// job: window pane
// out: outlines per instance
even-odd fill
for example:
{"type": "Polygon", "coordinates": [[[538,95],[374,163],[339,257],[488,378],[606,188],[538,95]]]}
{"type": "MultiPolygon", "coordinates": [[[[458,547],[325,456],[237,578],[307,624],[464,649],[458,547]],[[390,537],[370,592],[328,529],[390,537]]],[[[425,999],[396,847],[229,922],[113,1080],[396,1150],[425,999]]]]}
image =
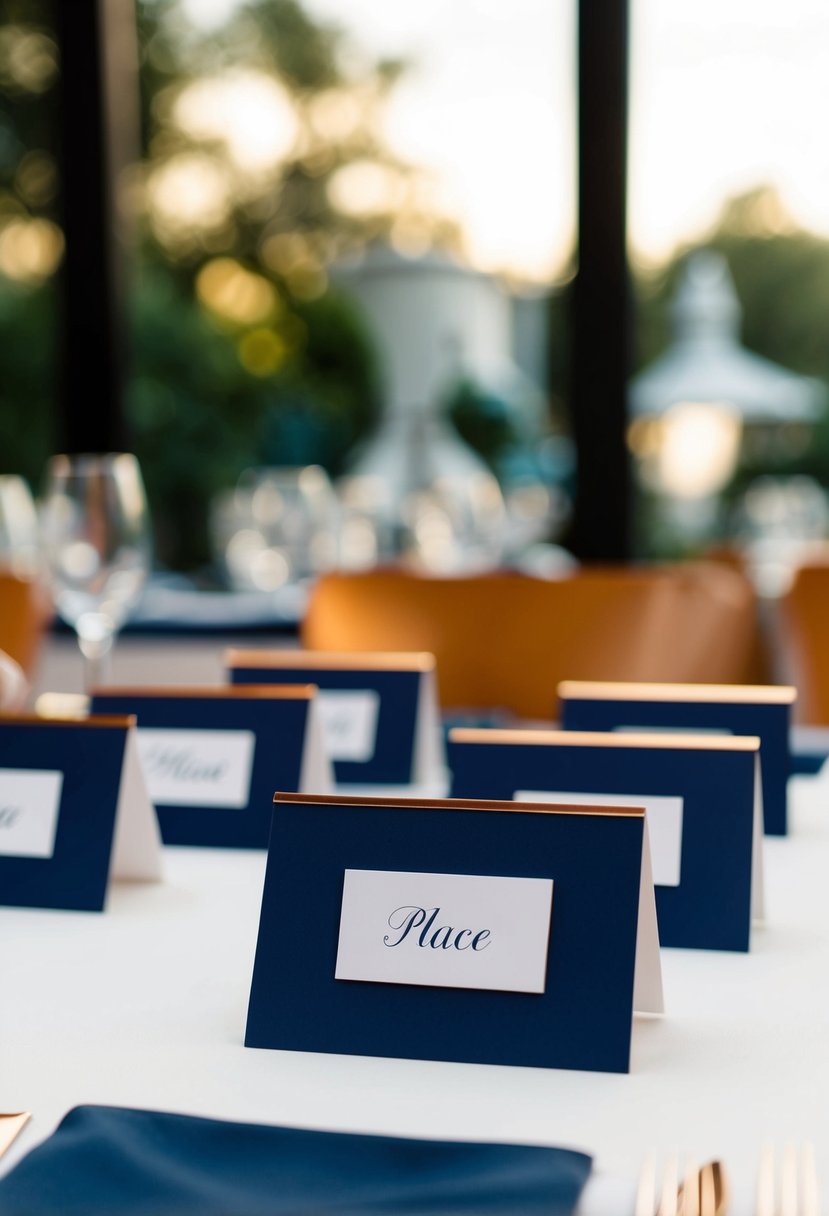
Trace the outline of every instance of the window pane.
{"type": "MultiPolygon", "coordinates": [[[[132,394],[132,415],[159,519],[161,553],[173,565],[194,565],[208,558],[207,503],[251,466],[321,464],[335,477],[355,470],[355,453],[377,422],[422,382],[439,401],[403,400],[401,406],[447,412],[499,475],[522,483],[540,448],[544,493],[556,496],[570,466],[561,409],[548,398],[549,358],[561,350],[548,325],[549,288],[568,273],[573,240],[573,0],[543,6],[522,0],[505,24],[502,6],[489,2],[403,6],[368,0],[343,8],[329,0],[310,0],[302,10],[292,3],[158,3],[141,4],[146,159],[141,178],[146,240],[137,312],[138,373],[132,394]],[[360,276],[347,260],[378,241],[397,259],[396,326],[378,326],[360,276]],[[437,258],[453,265],[478,302],[462,309],[443,289],[418,312],[407,286],[412,274],[440,276],[437,258]],[[403,365],[419,339],[430,367],[408,380],[403,365]]],[[[531,493],[517,503],[529,518],[540,500],[531,493]]]]}
{"type": "Polygon", "coordinates": [[[634,442],[646,486],[642,541],[647,552],[698,549],[724,539],[737,542],[756,564],[766,542],[779,543],[792,559],[805,541],[825,534],[829,517],[823,490],[829,476],[826,394],[829,360],[823,334],[829,276],[829,179],[822,120],[829,98],[829,10],[817,0],[737,0],[725,6],[710,0],[664,4],[654,0],[635,0],[633,14],[630,230],[639,291],[639,353],[646,375],[633,383],[634,442]]]}

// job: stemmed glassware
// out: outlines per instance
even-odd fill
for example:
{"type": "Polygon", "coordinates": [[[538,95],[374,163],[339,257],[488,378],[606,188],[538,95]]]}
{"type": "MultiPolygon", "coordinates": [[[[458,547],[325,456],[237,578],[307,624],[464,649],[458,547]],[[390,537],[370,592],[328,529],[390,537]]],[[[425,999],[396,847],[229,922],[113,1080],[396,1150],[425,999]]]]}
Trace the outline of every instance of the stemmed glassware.
{"type": "Polygon", "coordinates": [[[57,455],[50,462],[42,512],[42,535],[44,558],[50,577],[54,602],[62,618],[75,629],[85,662],[85,688],[107,682],[113,640],[138,599],[149,570],[151,549],[148,513],[143,483],[137,460],[129,453],[98,455],[57,455]]]}
{"type": "Polygon", "coordinates": [[[334,565],[337,557],[336,517],[338,504],[329,479],[322,467],[310,465],[302,467],[251,468],[242,473],[235,489],[218,504],[213,515],[213,530],[217,546],[222,552],[231,585],[238,591],[276,591],[282,588],[301,585],[320,572],[334,565]]]}

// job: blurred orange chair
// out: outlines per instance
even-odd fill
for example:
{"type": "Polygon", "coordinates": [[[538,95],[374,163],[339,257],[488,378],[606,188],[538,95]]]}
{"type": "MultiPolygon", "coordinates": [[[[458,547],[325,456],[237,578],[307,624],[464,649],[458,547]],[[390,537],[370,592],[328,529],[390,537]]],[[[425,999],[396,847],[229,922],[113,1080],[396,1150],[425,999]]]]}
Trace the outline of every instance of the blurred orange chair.
{"type": "Polygon", "coordinates": [[[700,682],[744,682],[748,667],[754,611],[753,591],[740,575],[722,566],[702,564],[656,568],[617,567],[584,569],[560,580],[550,581],[509,573],[460,578],[432,578],[390,568],[357,574],[332,573],[320,579],[312,593],[302,628],[302,644],[309,649],[354,651],[425,650],[436,655],[440,696],[444,708],[503,708],[523,718],[549,719],[555,711],[557,682],[564,679],[700,682]]]}
{"type": "Polygon", "coordinates": [[[795,706],[796,721],[813,725],[829,725],[829,564],[808,564],[799,568],[788,592],[781,598],[778,608],[778,639],[786,677],[798,688],[798,699],[795,706]]]}
{"type": "Polygon", "coordinates": [[[762,611],[757,597],[745,552],[735,544],[725,542],[708,548],[703,560],[726,566],[740,576],[755,603],[752,639],[744,683],[761,684],[774,682],[776,664],[773,652],[774,639],[770,634],[766,613],[762,611]]]}
{"type": "Polygon", "coordinates": [[[48,595],[41,582],[34,578],[26,578],[5,570],[0,570],[0,648],[20,664],[26,674],[30,676],[34,669],[46,629],[52,617],[52,610],[48,595]]]}

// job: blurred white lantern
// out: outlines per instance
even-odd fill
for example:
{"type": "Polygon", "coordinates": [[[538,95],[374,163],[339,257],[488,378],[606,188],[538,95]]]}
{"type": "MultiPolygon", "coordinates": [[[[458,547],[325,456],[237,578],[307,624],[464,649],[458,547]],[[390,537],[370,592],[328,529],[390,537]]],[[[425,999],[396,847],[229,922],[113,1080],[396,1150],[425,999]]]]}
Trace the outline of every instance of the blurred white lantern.
{"type": "Polygon", "coordinates": [[[631,448],[641,461],[643,480],[652,488],[668,496],[685,500],[710,500],[725,486],[736,468],[743,434],[751,427],[814,423],[823,409],[825,390],[818,381],[796,374],[743,348],[738,340],[741,310],[725,259],[714,251],[702,250],[689,257],[673,303],[674,339],[668,350],[630,383],[630,403],[633,419],[630,431],[631,448]]]}

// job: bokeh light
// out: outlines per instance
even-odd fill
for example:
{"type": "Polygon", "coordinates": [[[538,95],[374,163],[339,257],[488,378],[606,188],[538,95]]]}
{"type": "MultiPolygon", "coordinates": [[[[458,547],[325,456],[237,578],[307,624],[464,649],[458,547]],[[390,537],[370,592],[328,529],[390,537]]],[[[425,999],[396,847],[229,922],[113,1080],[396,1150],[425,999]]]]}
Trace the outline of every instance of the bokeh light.
{"type": "Polygon", "coordinates": [[[173,243],[190,237],[194,231],[221,228],[228,220],[231,213],[232,182],[228,170],[209,155],[196,151],[185,151],[172,156],[151,172],[147,181],[147,191],[152,225],[159,239],[165,243],[173,243]]]}
{"type": "Polygon", "coordinates": [[[289,94],[275,77],[252,69],[237,69],[215,77],[196,80],[182,91],[173,107],[173,119],[183,131],[194,140],[219,141],[234,165],[240,170],[255,173],[272,170],[289,155],[297,139],[298,121],[289,94]]]}
{"type": "Polygon", "coordinates": [[[0,227],[0,273],[11,279],[21,282],[34,284],[51,276],[60,264],[64,250],[63,234],[56,224],[46,219],[15,218],[0,227]]]}
{"type": "Polygon", "coordinates": [[[278,298],[274,286],[261,275],[248,270],[233,258],[217,258],[209,262],[201,269],[196,280],[196,290],[199,299],[212,313],[224,320],[240,325],[251,325],[266,320],[277,308],[278,298]]]}

